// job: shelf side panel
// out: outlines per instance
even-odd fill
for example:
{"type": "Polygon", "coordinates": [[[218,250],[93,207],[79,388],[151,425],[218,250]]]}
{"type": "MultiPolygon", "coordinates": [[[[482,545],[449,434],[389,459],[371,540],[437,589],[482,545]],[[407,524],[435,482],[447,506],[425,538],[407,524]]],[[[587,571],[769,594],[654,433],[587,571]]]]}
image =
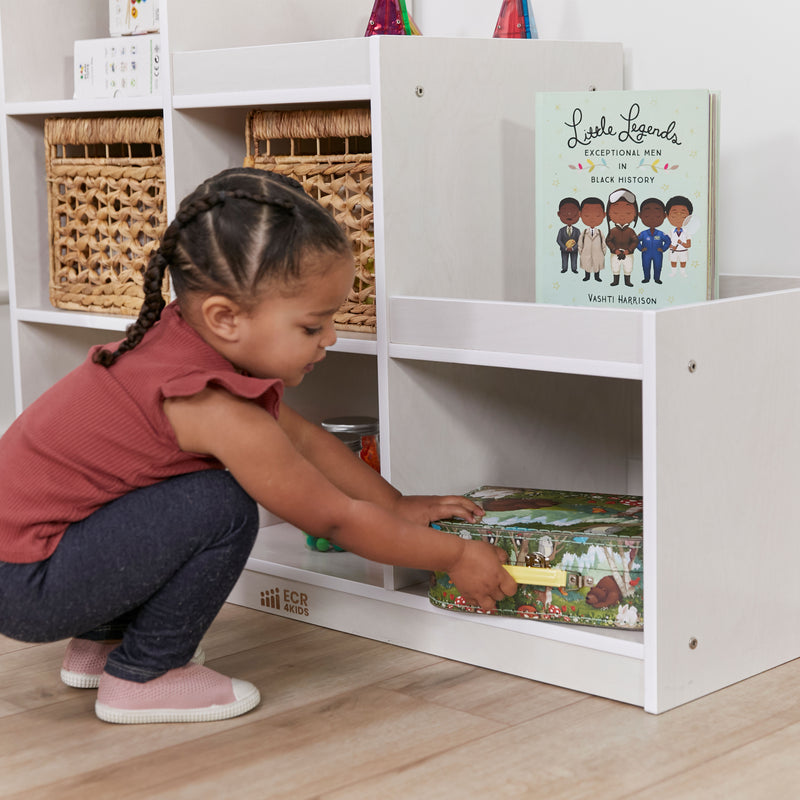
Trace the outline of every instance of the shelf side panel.
{"type": "Polygon", "coordinates": [[[654,531],[645,531],[645,553],[657,578],[647,588],[657,593],[650,601],[657,610],[655,626],[645,634],[647,687],[649,710],[663,711],[800,656],[800,633],[793,623],[798,591],[790,571],[800,560],[800,538],[797,534],[797,454],[800,450],[797,398],[800,393],[800,370],[796,355],[796,321],[800,312],[800,291],[790,291],[677,309],[655,315],[655,368],[644,391],[656,399],[652,415],[645,410],[645,421],[655,422],[652,456],[657,497],[654,531]]]}
{"type": "MultiPolygon", "coordinates": [[[[9,278],[6,249],[5,226],[6,210],[4,200],[3,182],[4,174],[3,162],[0,158],[0,436],[4,432],[14,417],[14,369],[12,351],[12,332],[10,318],[10,305],[9,278]]],[[[4,128],[4,121],[0,120],[0,133],[4,128]]],[[[0,141],[0,154],[4,144],[0,141]]]]}
{"type": "Polygon", "coordinates": [[[388,294],[532,302],[534,298],[534,103],[536,91],[546,89],[620,88],[622,77],[621,46],[605,44],[488,39],[436,39],[432,41],[389,41],[405,37],[380,37],[381,141],[373,144],[382,169],[376,171],[376,191],[382,194],[385,230],[385,270],[388,294]]]}
{"type": "Polygon", "coordinates": [[[52,308],[49,301],[49,266],[50,260],[44,138],[42,117],[7,118],[8,181],[10,201],[7,217],[11,225],[6,234],[10,241],[11,257],[9,268],[14,270],[14,285],[15,294],[11,305],[39,308],[52,308]]]}
{"type": "Polygon", "coordinates": [[[12,379],[13,371],[11,343],[11,329],[9,309],[9,304],[0,297],[0,374],[1,378],[0,383],[0,434],[1,436],[14,419],[14,384],[12,379]]]}
{"type": "Polygon", "coordinates": [[[298,387],[286,387],[284,398],[290,407],[313,422],[318,423],[329,417],[346,416],[378,416],[377,364],[374,356],[348,353],[329,352],[325,359],[316,365],[314,369],[298,387]]]}
{"type": "Polygon", "coordinates": [[[246,109],[215,108],[172,111],[172,122],[173,151],[171,157],[174,173],[175,197],[173,201],[176,208],[185,197],[192,192],[205,180],[223,170],[242,166],[246,155],[245,134],[246,109]]]}
{"type": "Polygon", "coordinates": [[[57,327],[27,322],[17,322],[20,358],[22,364],[32,366],[22,372],[20,391],[22,407],[17,410],[20,412],[54,384],[86,359],[89,348],[95,344],[117,341],[122,337],[117,333],[80,327],[57,327]]]}

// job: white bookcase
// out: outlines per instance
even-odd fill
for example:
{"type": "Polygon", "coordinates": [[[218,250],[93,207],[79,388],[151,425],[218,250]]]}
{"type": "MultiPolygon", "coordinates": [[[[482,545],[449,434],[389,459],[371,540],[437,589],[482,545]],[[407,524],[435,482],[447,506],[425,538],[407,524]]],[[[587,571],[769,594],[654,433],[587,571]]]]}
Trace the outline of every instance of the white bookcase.
{"type": "MultiPolygon", "coordinates": [[[[6,255],[3,219],[3,197],[0,191],[0,436],[14,418],[13,387],[13,376],[11,352],[11,332],[9,306],[8,273],[6,266],[6,255]]],[[[0,185],[2,185],[2,165],[0,165],[0,185]]]]}
{"type": "Polygon", "coordinates": [[[21,410],[83,358],[89,345],[118,337],[130,319],[60,311],[49,306],[43,123],[46,116],[115,113],[164,113],[169,215],[179,199],[206,176],[243,161],[245,117],[249,108],[370,107],[373,126],[378,335],[343,334],[321,367],[288,397],[311,420],[348,413],[380,415],[383,471],[405,493],[455,493],[486,483],[645,494],[645,631],[629,632],[443,612],[427,603],[425,574],[371,563],[348,553],[322,554],[306,550],[301,532],[265,513],[264,528],[231,601],[269,612],[632,703],[655,714],[800,655],[800,635],[791,623],[798,605],[792,580],[780,570],[800,559],[791,506],[800,433],[794,410],[800,379],[793,355],[793,326],[800,309],[800,280],[738,278],[723,280],[724,300],[659,311],[570,308],[535,305],[533,263],[534,93],[546,89],[621,88],[623,47],[612,44],[358,36],[337,26],[328,8],[334,39],[259,46],[271,20],[264,3],[247,0],[226,4],[222,26],[208,1],[162,0],[162,47],[166,53],[163,96],[143,101],[73,101],[71,79],[72,40],[105,36],[106,21],[93,0],[60,3],[0,0],[2,63],[0,135],[16,411],[21,410]]]}

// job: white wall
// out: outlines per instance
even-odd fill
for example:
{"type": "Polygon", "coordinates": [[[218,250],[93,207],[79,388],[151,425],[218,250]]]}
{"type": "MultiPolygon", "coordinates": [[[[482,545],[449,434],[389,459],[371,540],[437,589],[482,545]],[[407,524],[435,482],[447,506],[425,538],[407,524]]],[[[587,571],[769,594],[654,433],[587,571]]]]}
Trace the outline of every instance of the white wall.
{"type": "MultiPolygon", "coordinates": [[[[800,6],[789,0],[772,0],[757,8],[743,0],[673,0],[671,4],[630,0],[530,0],[540,38],[623,42],[626,61],[626,89],[705,87],[720,90],[722,97],[718,252],[721,272],[739,274],[800,274],[800,262],[785,256],[786,229],[794,227],[786,212],[794,207],[795,186],[800,186],[800,111],[795,84],[800,69],[793,61],[800,22],[800,6]]],[[[171,31],[177,49],[225,46],[226,29],[248,24],[253,43],[363,35],[373,0],[262,0],[269,13],[269,24],[255,23],[249,3],[230,2],[224,27],[220,28],[198,23],[197,30],[171,31]]],[[[424,36],[491,36],[503,0],[409,0],[410,8],[424,36]]],[[[168,0],[171,8],[193,8],[199,19],[219,8],[218,0],[168,0]]],[[[0,286],[5,285],[5,270],[0,262],[0,286]]]]}
{"type": "MultiPolygon", "coordinates": [[[[800,221],[791,217],[800,178],[800,108],[796,83],[800,74],[797,58],[800,5],[788,0],[772,0],[756,6],[743,0],[673,0],[669,4],[634,0],[530,0],[540,38],[623,42],[625,50],[625,89],[709,88],[721,91],[720,182],[718,249],[721,273],[800,275],[800,261],[786,254],[789,235],[800,221]]],[[[502,0],[415,0],[412,14],[424,35],[491,36],[502,0]]]]}

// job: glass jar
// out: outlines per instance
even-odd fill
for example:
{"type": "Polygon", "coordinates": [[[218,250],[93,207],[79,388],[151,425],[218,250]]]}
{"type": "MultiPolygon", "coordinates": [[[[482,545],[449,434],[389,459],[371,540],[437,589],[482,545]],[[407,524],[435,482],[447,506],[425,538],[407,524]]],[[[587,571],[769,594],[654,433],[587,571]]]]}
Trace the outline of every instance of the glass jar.
{"type": "Polygon", "coordinates": [[[322,427],[335,435],[343,442],[366,463],[380,473],[379,430],[379,423],[377,418],[369,416],[342,416],[325,419],[322,423],[322,427]]]}
{"type": "MultiPolygon", "coordinates": [[[[380,473],[379,440],[379,424],[376,418],[368,416],[344,416],[326,419],[322,423],[322,428],[335,435],[366,463],[380,473]]],[[[305,534],[306,540],[306,545],[309,550],[320,552],[342,552],[343,549],[324,538],[305,534]]]]}

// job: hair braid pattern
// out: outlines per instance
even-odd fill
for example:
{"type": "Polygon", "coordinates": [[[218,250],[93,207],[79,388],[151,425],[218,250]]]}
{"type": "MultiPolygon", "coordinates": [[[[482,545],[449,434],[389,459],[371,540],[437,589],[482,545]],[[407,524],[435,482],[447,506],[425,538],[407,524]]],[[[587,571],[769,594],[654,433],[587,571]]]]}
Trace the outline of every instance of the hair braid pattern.
{"type": "Polygon", "coordinates": [[[121,355],[137,346],[147,332],[158,320],[165,305],[160,289],[168,268],[178,302],[192,293],[224,295],[245,306],[256,302],[261,289],[272,281],[288,287],[301,278],[301,258],[310,252],[350,253],[350,245],[345,234],[330,214],[304,192],[301,186],[291,178],[256,169],[239,168],[225,171],[209,179],[183,200],[174,219],[163,235],[159,248],[152,256],[144,275],[144,301],[137,320],[127,327],[125,338],[115,350],[101,349],[94,354],[94,362],[109,368],[121,355]]]}

